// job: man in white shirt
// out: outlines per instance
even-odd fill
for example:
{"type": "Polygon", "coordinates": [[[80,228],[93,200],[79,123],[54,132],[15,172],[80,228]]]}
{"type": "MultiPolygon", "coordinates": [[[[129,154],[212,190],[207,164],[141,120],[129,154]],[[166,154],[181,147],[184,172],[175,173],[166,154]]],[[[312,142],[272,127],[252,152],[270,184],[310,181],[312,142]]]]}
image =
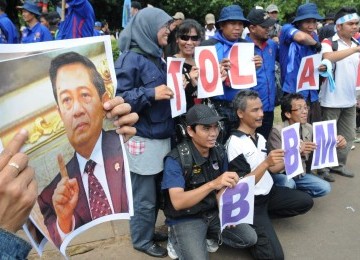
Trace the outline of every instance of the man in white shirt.
{"type": "Polygon", "coordinates": [[[241,177],[245,177],[248,175],[255,175],[255,180],[254,221],[253,226],[258,236],[258,240],[255,246],[250,247],[251,253],[255,259],[284,259],[284,255],[282,247],[271,222],[270,217],[290,217],[305,213],[311,209],[313,205],[313,201],[310,195],[298,190],[294,190],[287,188],[274,186],[269,171],[274,173],[280,170],[284,156],[284,151],[280,149],[276,149],[267,154],[266,141],[264,137],[256,132],[256,129],[262,125],[263,114],[262,103],[257,92],[250,90],[242,90],[234,97],[233,106],[239,120],[238,128],[232,132],[226,144],[227,153],[229,162],[229,171],[235,171],[241,177]]]}
{"type": "Polygon", "coordinates": [[[339,10],[335,16],[335,21],[336,33],[331,39],[324,39],[322,43],[322,50],[323,58],[331,61],[335,70],[334,75],[335,85],[331,85],[329,80],[325,80],[321,86],[321,90],[319,95],[322,114],[322,120],[336,120],[338,134],[344,136],[347,142],[346,149],[337,150],[339,166],[331,169],[334,172],[346,177],[354,177],[354,174],[345,167],[348,154],[355,138],[356,104],[356,87],[360,85],[360,66],[359,62],[360,54],[360,47],[358,42],[353,37],[359,29],[359,17],[356,12],[356,8],[344,7],[339,10]]]}

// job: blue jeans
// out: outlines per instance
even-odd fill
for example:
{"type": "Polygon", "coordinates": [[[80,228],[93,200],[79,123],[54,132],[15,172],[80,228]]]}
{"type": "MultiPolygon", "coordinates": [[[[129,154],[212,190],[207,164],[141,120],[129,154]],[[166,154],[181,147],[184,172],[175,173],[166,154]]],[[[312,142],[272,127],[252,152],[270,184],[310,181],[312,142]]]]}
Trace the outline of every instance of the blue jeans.
{"type": "Polygon", "coordinates": [[[297,189],[303,191],[307,193],[313,197],[319,197],[327,195],[331,190],[330,184],[326,181],[310,173],[307,173],[303,176],[296,176],[295,178],[288,180],[286,174],[272,174],[273,179],[276,186],[285,187],[292,189],[297,189]]]}
{"type": "Polygon", "coordinates": [[[140,250],[147,250],[153,243],[153,235],[154,235],[156,219],[158,210],[157,199],[157,179],[160,174],[152,175],[142,175],[131,172],[131,177],[133,197],[134,213],[130,220],[130,230],[133,247],[140,250]]]}
{"type": "Polygon", "coordinates": [[[249,247],[255,244],[257,240],[257,236],[255,231],[249,224],[241,224],[231,228],[225,228],[220,237],[220,220],[218,216],[218,211],[210,212],[204,213],[202,217],[186,220],[173,225],[170,228],[170,238],[176,252],[180,260],[185,259],[209,259],[209,257],[206,246],[206,239],[211,238],[218,241],[222,239],[223,243],[229,246],[237,248],[242,248],[249,247]]]}

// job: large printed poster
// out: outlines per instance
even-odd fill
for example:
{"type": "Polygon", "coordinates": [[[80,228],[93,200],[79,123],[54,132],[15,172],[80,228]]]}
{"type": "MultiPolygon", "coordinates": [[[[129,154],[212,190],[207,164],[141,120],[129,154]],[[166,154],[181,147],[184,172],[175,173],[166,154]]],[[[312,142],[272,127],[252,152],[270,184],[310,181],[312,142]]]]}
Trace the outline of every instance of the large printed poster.
{"type": "Polygon", "coordinates": [[[122,219],[129,219],[133,212],[133,206],[130,175],[122,137],[117,135],[111,122],[106,119],[102,104],[114,96],[116,81],[109,37],[97,37],[63,41],[58,41],[35,44],[11,46],[4,53],[0,53],[0,75],[2,82],[0,89],[0,134],[1,146],[5,146],[22,127],[29,131],[29,138],[22,151],[28,154],[30,158],[29,164],[35,169],[38,186],[38,198],[29,220],[35,225],[25,225],[25,231],[40,254],[45,241],[43,237],[52,242],[65,255],[66,247],[75,236],[98,224],[108,221],[122,219]]]}

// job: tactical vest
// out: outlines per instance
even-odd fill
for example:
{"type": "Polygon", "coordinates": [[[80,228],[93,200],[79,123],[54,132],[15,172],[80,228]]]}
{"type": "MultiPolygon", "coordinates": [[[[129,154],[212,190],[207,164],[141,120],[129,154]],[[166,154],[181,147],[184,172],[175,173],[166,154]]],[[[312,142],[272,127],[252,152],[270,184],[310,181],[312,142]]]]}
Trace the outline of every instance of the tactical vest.
{"type": "MultiPolygon", "coordinates": [[[[215,179],[222,174],[219,167],[225,156],[225,152],[223,146],[215,146],[214,149],[216,156],[216,162],[211,162],[210,159],[202,165],[200,166],[193,163],[193,158],[192,151],[190,147],[189,141],[185,141],[177,146],[178,149],[174,149],[166,156],[168,156],[178,161],[182,168],[185,180],[185,191],[193,190],[215,179]],[[190,157],[192,167],[187,170],[188,166],[184,165],[184,161],[189,162],[190,157]],[[183,154],[187,152],[187,156],[183,154]]],[[[165,204],[164,213],[166,217],[173,219],[184,217],[194,217],[201,216],[205,212],[210,210],[217,209],[216,191],[215,190],[209,193],[202,201],[190,208],[181,210],[175,210],[171,202],[168,189],[164,193],[165,204]]]]}

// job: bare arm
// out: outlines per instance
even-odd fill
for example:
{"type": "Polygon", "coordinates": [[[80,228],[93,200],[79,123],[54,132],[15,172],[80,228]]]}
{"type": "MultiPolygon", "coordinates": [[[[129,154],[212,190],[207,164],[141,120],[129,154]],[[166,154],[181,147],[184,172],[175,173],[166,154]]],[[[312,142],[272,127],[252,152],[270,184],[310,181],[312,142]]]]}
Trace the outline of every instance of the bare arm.
{"type": "Polygon", "coordinates": [[[316,44],[317,42],[310,34],[300,31],[298,31],[294,36],[294,40],[299,43],[305,45],[312,46],[316,44]]]}
{"type": "Polygon", "coordinates": [[[329,52],[323,53],[323,58],[326,59],[330,60],[332,62],[336,62],[341,60],[355,53],[359,53],[360,51],[360,44],[359,46],[353,47],[343,50],[339,51],[329,52]]]}

